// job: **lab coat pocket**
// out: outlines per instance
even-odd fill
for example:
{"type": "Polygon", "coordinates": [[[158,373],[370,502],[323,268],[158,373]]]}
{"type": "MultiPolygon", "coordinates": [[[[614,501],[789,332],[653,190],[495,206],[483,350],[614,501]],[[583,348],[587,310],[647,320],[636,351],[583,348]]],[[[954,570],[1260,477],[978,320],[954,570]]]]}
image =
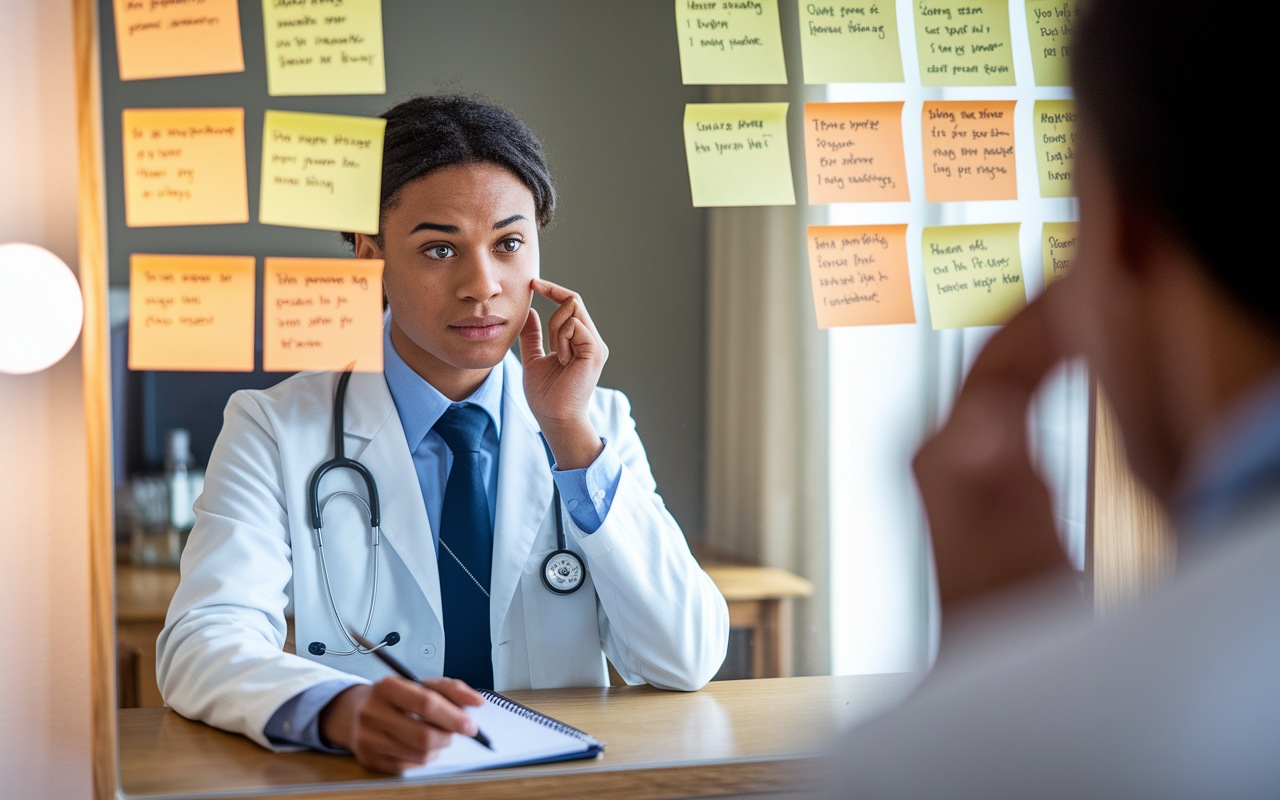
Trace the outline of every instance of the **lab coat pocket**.
{"type": "Polygon", "coordinates": [[[597,611],[597,598],[589,567],[580,588],[571,594],[564,595],[553,593],[542,581],[543,562],[557,548],[551,547],[535,548],[531,554],[521,581],[521,588],[532,688],[594,687],[608,685],[607,672],[601,647],[597,611]]]}

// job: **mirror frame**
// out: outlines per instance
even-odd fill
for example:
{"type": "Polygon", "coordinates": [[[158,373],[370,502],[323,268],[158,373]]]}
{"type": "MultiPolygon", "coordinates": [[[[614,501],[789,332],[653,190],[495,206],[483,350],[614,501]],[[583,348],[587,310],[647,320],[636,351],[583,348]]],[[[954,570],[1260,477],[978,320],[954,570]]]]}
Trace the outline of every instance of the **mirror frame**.
{"type": "MultiPolygon", "coordinates": [[[[79,276],[84,302],[84,323],[81,341],[88,478],[88,526],[90,565],[90,636],[92,727],[92,781],[95,800],[122,798],[119,780],[116,641],[109,332],[108,325],[106,242],[99,22],[96,0],[72,0],[77,121],[79,276]]],[[[1174,555],[1168,523],[1154,499],[1137,483],[1127,465],[1118,431],[1101,390],[1092,391],[1085,571],[1100,612],[1125,606],[1171,569],[1174,555]]]]}

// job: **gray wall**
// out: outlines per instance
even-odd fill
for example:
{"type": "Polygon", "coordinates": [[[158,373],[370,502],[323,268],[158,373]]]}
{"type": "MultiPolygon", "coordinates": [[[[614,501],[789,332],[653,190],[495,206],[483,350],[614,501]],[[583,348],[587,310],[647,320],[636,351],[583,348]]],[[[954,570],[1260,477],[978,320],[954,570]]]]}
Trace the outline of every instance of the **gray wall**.
{"type": "Polygon", "coordinates": [[[131,252],[334,257],[348,254],[334,233],[257,224],[130,229],[124,225],[120,112],[123,108],[233,106],[245,107],[250,218],[256,221],[264,109],[376,115],[406,95],[437,91],[480,93],[511,108],[535,129],[547,148],[561,198],[557,219],[542,237],[543,277],[580,291],[612,352],[601,383],[628,393],[662,494],[690,537],[701,536],[704,504],[705,212],[691,207],[681,128],[684,103],[703,100],[702,88],[681,86],[673,8],[670,2],[606,3],[565,0],[492,0],[483,3],[383,0],[388,92],[385,96],[267,97],[260,0],[240,0],[245,73],[125,82],[118,81],[111,1],[100,0],[109,260],[112,285],[127,285],[131,252]]]}

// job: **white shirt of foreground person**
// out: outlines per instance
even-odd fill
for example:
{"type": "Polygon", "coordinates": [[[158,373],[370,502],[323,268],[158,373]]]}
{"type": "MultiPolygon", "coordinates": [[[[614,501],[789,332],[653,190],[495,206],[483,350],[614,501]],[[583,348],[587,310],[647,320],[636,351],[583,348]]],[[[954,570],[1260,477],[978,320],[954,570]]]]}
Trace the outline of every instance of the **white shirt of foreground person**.
{"type": "MultiPolygon", "coordinates": [[[[166,703],[181,715],[247,736],[267,748],[285,750],[264,736],[265,724],[283,703],[313,685],[351,673],[371,683],[390,674],[373,655],[312,656],[305,644],[317,640],[340,650],[345,642],[329,605],[307,510],[307,484],[315,467],[332,456],[332,405],[338,374],[301,373],[266,391],[237,391],[229,403],[196,511],[197,521],[182,559],[182,578],[158,642],[158,682],[166,703]],[[292,596],[298,654],[285,653],[286,608],[292,596]]],[[[683,534],[660,498],[624,394],[596,387],[589,406],[590,422],[623,463],[619,486],[600,529],[586,535],[562,512],[568,546],[588,565],[583,587],[571,595],[554,595],[541,581],[542,562],[557,546],[551,467],[537,424],[524,395],[521,363],[509,352],[501,363],[503,392],[489,621],[495,690],[608,685],[606,655],[627,682],[690,691],[703,687],[721,666],[727,647],[728,617],[724,598],[691,556],[683,534]]],[[[391,652],[421,678],[442,676],[445,648],[436,553],[418,479],[394,401],[382,373],[354,373],[346,397],[345,440],[347,455],[364,463],[378,483],[382,520],[377,605],[369,637],[379,640],[391,630],[402,636],[391,652]]],[[[334,594],[344,621],[364,626],[372,584],[369,524],[364,508],[344,497],[324,509],[325,550],[334,594]]],[[[326,475],[321,501],[339,491],[367,492],[350,469],[326,475]]]]}
{"type": "Polygon", "coordinates": [[[1239,412],[1202,465],[1183,506],[1177,509],[1179,544],[1177,579],[1137,608],[1112,614],[1098,625],[1070,581],[1051,581],[980,604],[958,622],[957,648],[901,708],[850,733],[836,745],[827,776],[831,798],[944,798],[993,800],[1031,798],[1123,798],[1133,800],[1280,798],[1280,380],[1279,376],[1239,412]]]}

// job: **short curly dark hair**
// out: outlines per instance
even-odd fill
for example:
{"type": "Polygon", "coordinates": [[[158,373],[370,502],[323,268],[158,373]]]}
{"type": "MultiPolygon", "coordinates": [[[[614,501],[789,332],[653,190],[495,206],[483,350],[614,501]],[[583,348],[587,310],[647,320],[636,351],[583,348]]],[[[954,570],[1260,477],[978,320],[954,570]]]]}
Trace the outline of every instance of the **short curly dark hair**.
{"type": "MultiPolygon", "coordinates": [[[[491,163],[509,170],[525,184],[533,195],[538,226],[543,228],[550,223],[555,209],[556,195],[542,145],[527,125],[505,108],[482,99],[460,95],[420,95],[399,103],[380,115],[387,120],[383,155],[380,212],[384,213],[395,205],[400,189],[408,183],[441,168],[454,165],[491,163]]],[[[349,245],[354,246],[354,233],[344,232],[340,235],[349,245]]]]}

